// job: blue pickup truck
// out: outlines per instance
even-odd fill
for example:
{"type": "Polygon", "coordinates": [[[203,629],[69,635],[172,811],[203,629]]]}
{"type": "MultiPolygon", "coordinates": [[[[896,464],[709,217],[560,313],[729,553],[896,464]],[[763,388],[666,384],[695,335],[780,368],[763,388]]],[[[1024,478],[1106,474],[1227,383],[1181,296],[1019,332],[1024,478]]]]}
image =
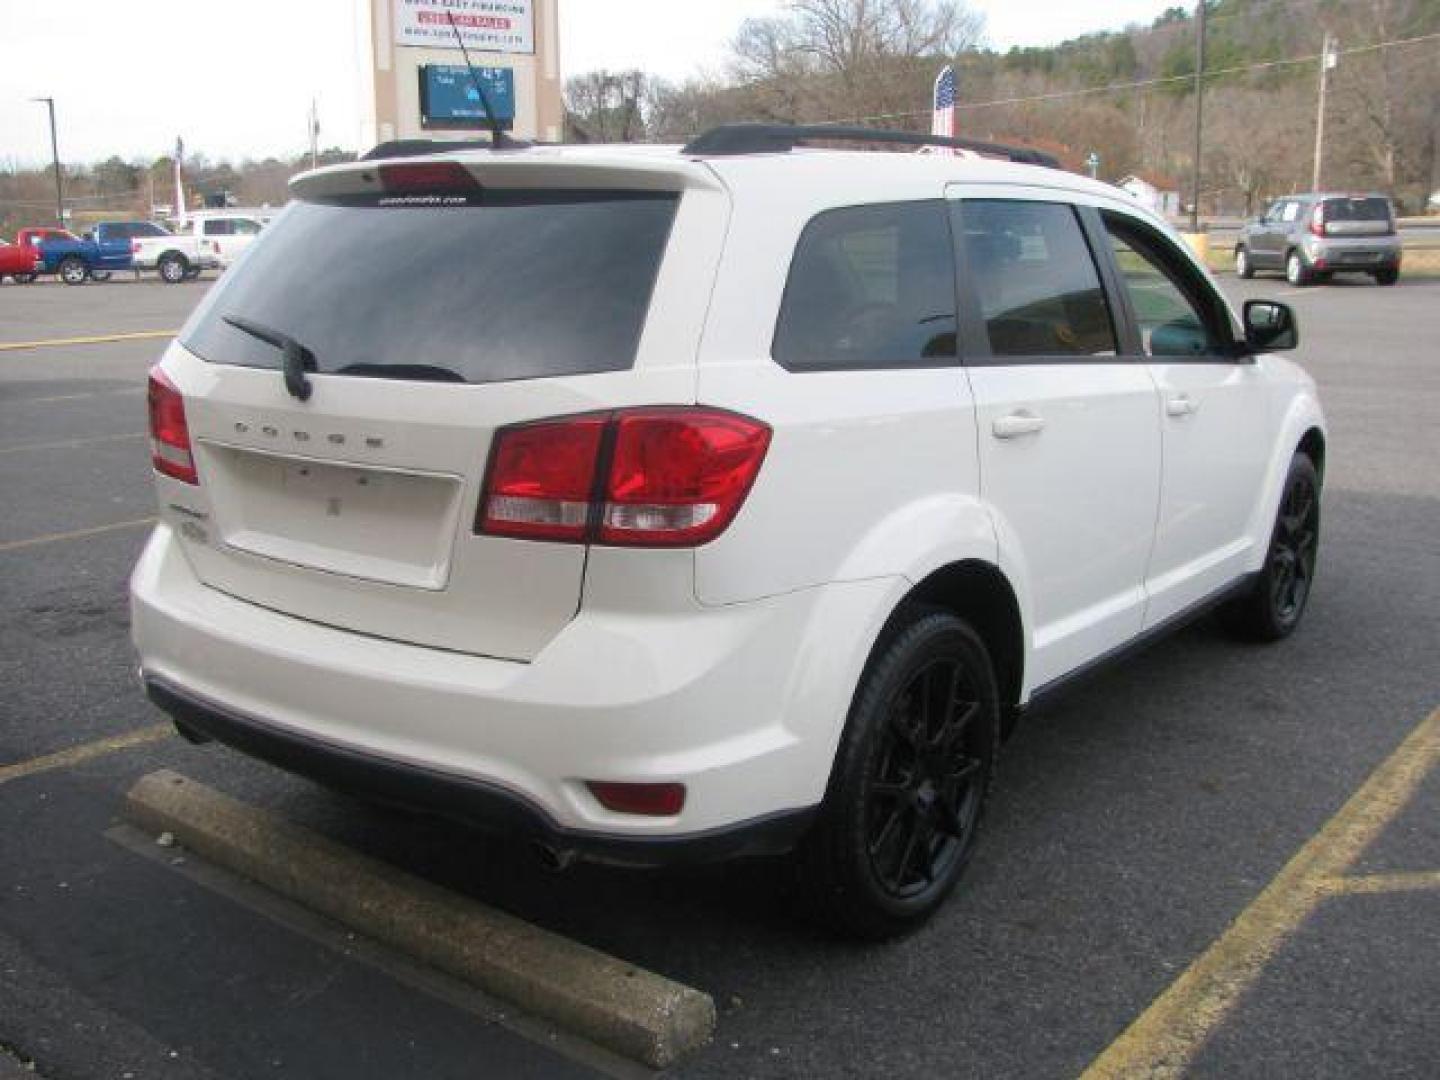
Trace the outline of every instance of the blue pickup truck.
{"type": "Polygon", "coordinates": [[[68,233],[62,236],[53,231],[39,243],[38,250],[42,260],[41,273],[58,275],[67,285],[79,285],[91,279],[104,282],[114,270],[130,269],[132,265],[132,240],[137,237],[165,236],[167,231],[155,223],[140,221],[100,222],[81,238],[68,233]]]}

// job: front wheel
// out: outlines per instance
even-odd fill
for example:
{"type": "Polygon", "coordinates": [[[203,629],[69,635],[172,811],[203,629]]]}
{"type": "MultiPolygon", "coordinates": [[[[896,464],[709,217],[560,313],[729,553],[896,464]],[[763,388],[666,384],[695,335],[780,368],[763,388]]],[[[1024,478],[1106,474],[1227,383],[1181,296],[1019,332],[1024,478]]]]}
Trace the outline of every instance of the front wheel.
{"type": "Polygon", "coordinates": [[[1219,614],[1227,628],[1237,636],[1254,641],[1277,641],[1290,635],[1299,624],[1311,592],[1317,563],[1320,523],[1320,479],[1315,465],[1305,453],[1297,453],[1293,458],[1286,479],[1264,567],[1255,583],[1243,594],[1225,605],[1219,614]]]}
{"type": "Polygon", "coordinates": [[[1238,277],[1244,279],[1253,279],[1255,270],[1251,264],[1247,249],[1242,246],[1236,249],[1234,258],[1235,272],[1238,277]]]}
{"type": "Polygon", "coordinates": [[[822,814],[802,853],[806,891],[824,922],[843,934],[871,939],[889,938],[918,926],[939,907],[958,881],[972,853],[992,779],[999,738],[999,694],[987,648],[969,625],[947,612],[922,609],[886,644],[861,681],[837,756],[822,814]]]}
{"type": "Polygon", "coordinates": [[[84,284],[90,274],[83,260],[78,257],[71,256],[62,260],[57,271],[60,278],[67,285],[79,285],[84,284]]]}

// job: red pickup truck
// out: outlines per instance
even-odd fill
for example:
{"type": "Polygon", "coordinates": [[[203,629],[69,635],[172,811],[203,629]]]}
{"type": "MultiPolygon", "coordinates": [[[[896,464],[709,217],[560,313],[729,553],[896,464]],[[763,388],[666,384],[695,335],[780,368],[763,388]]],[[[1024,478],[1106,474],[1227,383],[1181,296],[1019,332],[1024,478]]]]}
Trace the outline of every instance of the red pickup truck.
{"type": "Polygon", "coordinates": [[[42,263],[37,247],[27,244],[12,244],[0,239],[0,282],[7,276],[22,284],[34,281],[42,263]]]}

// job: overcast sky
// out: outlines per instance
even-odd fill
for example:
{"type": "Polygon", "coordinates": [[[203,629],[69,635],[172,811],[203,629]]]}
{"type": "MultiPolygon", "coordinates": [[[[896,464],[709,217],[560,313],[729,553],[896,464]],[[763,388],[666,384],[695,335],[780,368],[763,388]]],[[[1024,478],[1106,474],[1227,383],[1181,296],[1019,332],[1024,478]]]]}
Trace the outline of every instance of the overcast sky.
{"type": "MultiPolygon", "coordinates": [[[[312,97],[318,102],[323,144],[354,148],[358,140],[357,14],[361,0],[0,0],[0,167],[49,161],[45,106],[27,100],[41,94],[55,97],[62,161],[81,164],[110,156],[151,158],[171,151],[177,133],[185,137],[187,149],[216,159],[298,153],[306,144],[306,120],[312,97]]],[[[783,0],[560,0],[562,70],[567,74],[598,68],[638,67],[676,80],[722,65],[726,44],[744,18],[777,11],[783,0]]],[[[970,0],[984,15],[991,47],[1051,44],[1079,34],[1151,20],[1176,0],[970,0]]]]}

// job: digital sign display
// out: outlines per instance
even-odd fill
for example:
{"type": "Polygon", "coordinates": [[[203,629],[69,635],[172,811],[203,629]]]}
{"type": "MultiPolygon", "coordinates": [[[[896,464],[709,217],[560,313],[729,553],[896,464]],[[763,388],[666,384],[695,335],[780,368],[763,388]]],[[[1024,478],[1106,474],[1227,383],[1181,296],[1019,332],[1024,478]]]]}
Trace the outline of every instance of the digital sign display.
{"type": "MultiPolygon", "coordinates": [[[[426,129],[482,129],[487,127],[485,110],[469,70],[465,66],[449,65],[424,65],[419,68],[421,123],[426,129]]],[[[502,126],[507,130],[513,126],[515,111],[514,71],[508,68],[477,67],[475,72],[502,126]]]]}

